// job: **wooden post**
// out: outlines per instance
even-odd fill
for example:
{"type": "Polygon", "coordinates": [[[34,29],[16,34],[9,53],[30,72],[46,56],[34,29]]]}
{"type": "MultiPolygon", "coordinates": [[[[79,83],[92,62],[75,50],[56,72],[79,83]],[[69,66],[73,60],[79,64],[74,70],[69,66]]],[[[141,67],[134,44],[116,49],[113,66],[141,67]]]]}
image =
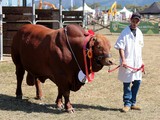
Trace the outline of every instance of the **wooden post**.
{"type": "Polygon", "coordinates": [[[4,60],[3,59],[3,24],[2,21],[3,23],[3,19],[2,6],[2,0],[0,0],[0,61],[4,60]]]}

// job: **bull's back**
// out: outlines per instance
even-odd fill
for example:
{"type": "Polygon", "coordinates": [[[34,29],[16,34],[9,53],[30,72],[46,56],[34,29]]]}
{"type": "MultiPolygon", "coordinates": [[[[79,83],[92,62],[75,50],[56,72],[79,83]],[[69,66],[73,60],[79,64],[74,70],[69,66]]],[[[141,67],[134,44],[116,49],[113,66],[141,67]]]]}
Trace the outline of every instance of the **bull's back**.
{"type": "Polygon", "coordinates": [[[22,26],[16,34],[13,39],[12,46],[12,53],[11,51],[13,62],[16,64],[22,64],[24,68],[28,70],[29,71],[36,71],[38,75],[38,72],[40,72],[36,70],[43,68],[41,67],[45,67],[45,62],[48,58],[49,51],[50,47],[49,49],[51,39],[49,34],[54,31],[50,29],[40,25],[33,25],[29,24],[27,25],[22,26]]]}
{"type": "Polygon", "coordinates": [[[23,26],[17,31],[18,32],[14,35],[11,48],[13,52],[14,52],[16,48],[19,49],[20,49],[20,45],[22,44],[22,38],[24,43],[25,42],[30,39],[29,38],[29,37],[32,38],[35,36],[36,38],[36,36],[43,39],[43,36],[49,32],[52,30],[50,29],[40,25],[36,25],[28,24],[23,26]],[[43,32],[43,35],[42,34],[43,32]]]}

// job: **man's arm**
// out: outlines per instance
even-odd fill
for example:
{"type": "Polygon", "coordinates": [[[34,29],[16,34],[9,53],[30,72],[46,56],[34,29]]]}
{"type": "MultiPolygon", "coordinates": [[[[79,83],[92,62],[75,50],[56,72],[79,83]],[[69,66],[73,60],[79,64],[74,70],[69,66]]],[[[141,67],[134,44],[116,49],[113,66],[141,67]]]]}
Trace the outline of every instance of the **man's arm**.
{"type": "Polygon", "coordinates": [[[122,61],[121,65],[126,68],[127,64],[126,65],[126,60],[124,54],[124,50],[123,49],[119,49],[119,53],[122,60],[122,61]]]}

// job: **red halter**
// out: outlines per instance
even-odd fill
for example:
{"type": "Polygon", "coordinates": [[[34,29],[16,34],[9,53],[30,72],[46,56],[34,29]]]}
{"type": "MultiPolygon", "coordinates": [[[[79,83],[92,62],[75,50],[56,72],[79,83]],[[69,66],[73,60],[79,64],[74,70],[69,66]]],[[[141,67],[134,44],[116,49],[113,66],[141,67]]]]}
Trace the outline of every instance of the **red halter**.
{"type": "Polygon", "coordinates": [[[94,72],[92,70],[92,61],[91,63],[92,55],[92,51],[89,50],[87,54],[90,60],[90,68],[91,72],[89,75],[88,70],[86,55],[86,46],[91,37],[95,34],[94,33],[93,31],[91,32],[92,31],[88,31],[89,35],[88,33],[88,37],[87,35],[84,41],[83,51],[84,61],[85,66],[86,78],[88,79],[88,83],[89,82],[93,81],[94,77],[94,72]]]}

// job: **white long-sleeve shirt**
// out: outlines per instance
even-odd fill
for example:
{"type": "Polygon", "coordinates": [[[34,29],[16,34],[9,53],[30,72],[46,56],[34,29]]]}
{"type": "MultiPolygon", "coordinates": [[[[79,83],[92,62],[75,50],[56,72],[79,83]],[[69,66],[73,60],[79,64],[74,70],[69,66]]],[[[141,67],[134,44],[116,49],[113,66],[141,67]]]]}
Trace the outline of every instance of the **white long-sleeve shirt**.
{"type": "MultiPolygon", "coordinates": [[[[136,28],[136,38],[131,31],[129,26],[127,26],[121,33],[119,37],[116,42],[114,47],[119,50],[119,49],[123,49],[124,51],[124,55],[126,60],[126,64],[131,67],[136,68],[140,68],[142,64],[142,48],[144,44],[143,39],[143,35],[139,28],[136,28]]],[[[131,70],[125,68],[121,66],[119,69],[118,78],[120,80],[123,82],[127,83],[131,82],[135,80],[142,80],[142,72],[140,71],[132,73],[131,70]]],[[[122,61],[120,57],[120,65],[122,61]]]]}

